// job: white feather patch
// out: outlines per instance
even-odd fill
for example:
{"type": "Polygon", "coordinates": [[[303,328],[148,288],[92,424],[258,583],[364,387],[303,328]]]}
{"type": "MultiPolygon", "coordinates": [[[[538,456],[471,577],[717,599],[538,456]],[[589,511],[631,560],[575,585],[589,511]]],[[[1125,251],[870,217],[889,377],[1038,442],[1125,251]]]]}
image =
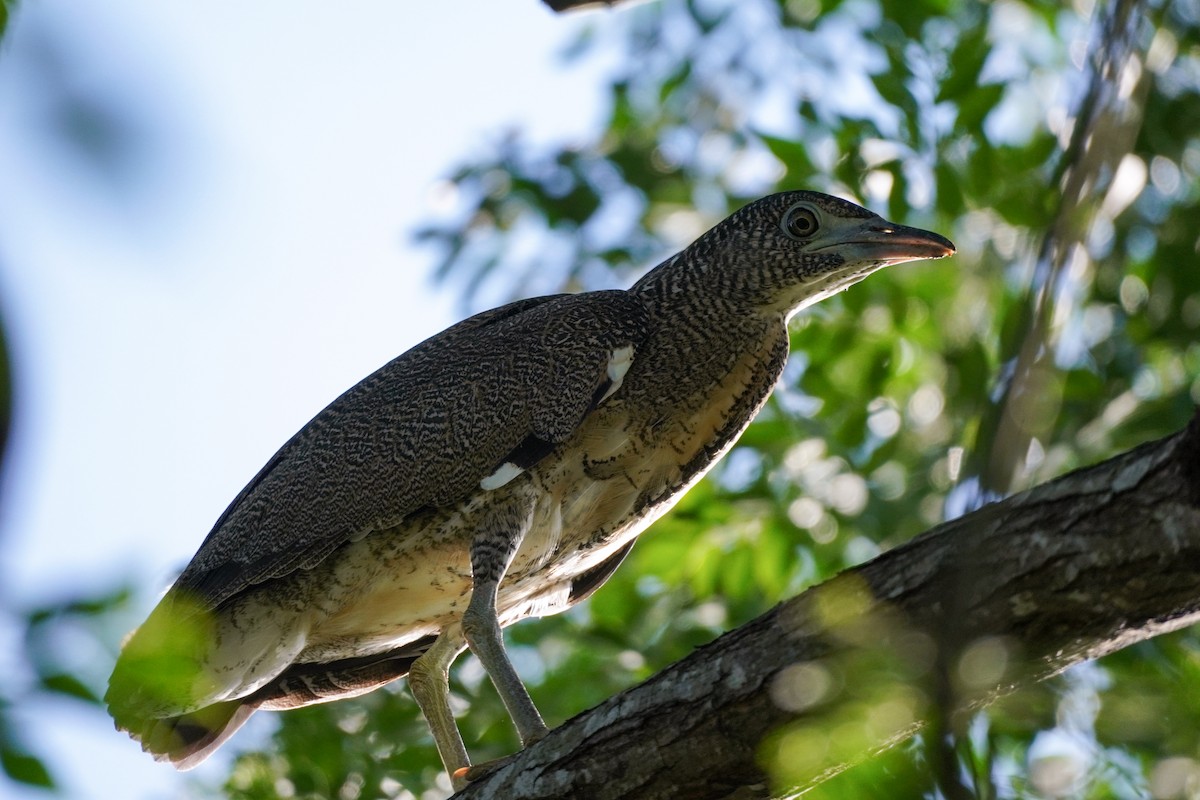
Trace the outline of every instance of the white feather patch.
{"type": "Polygon", "coordinates": [[[486,491],[491,491],[500,488],[524,472],[524,469],[511,462],[505,462],[492,474],[482,479],[479,484],[480,488],[486,491]]]}
{"type": "Polygon", "coordinates": [[[601,399],[602,402],[616,392],[620,387],[627,372],[632,364],[634,351],[633,345],[627,345],[612,351],[607,368],[607,375],[610,380],[611,384],[601,399]]]}

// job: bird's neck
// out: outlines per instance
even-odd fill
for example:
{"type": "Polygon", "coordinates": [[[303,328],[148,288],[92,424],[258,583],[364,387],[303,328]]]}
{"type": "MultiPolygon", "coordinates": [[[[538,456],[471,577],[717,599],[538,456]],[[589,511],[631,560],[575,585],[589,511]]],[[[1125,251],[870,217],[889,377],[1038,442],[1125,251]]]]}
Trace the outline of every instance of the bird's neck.
{"type": "Polygon", "coordinates": [[[672,306],[689,297],[703,296],[703,289],[693,270],[688,268],[685,262],[684,253],[681,252],[660,264],[648,272],[630,287],[629,293],[639,298],[648,311],[652,314],[658,310],[672,306]]]}
{"type": "Polygon", "coordinates": [[[783,319],[783,315],[773,308],[763,306],[747,297],[738,288],[720,280],[721,270],[710,267],[689,248],[657,266],[636,282],[628,291],[639,299],[651,317],[686,318],[718,328],[728,325],[740,326],[749,318],[774,321],[783,319]]]}
{"type": "Polygon", "coordinates": [[[748,305],[706,281],[705,270],[677,255],[641,278],[629,291],[641,301],[648,314],[650,336],[639,347],[633,364],[687,365],[687,369],[673,369],[668,385],[655,386],[655,401],[671,405],[710,404],[712,392],[736,372],[741,385],[738,391],[747,390],[758,399],[767,395],[777,379],[787,355],[786,315],[777,311],[748,305]]]}

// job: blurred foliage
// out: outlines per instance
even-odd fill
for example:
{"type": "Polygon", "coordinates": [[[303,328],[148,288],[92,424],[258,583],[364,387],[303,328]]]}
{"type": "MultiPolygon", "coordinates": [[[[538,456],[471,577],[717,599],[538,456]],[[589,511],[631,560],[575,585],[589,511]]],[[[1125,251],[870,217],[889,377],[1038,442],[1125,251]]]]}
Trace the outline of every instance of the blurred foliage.
{"type": "MultiPolygon", "coordinates": [[[[546,669],[536,696],[552,715],[569,715],[595,701],[590,688],[639,680],[703,640],[973,504],[981,469],[1000,454],[1003,490],[1021,489],[1182,427],[1200,396],[1200,180],[1200,3],[1110,3],[804,0],[733,2],[651,3],[595,23],[569,50],[569,58],[620,47],[605,126],[592,141],[546,149],[530,146],[515,132],[454,172],[434,197],[446,210],[418,234],[442,254],[438,274],[474,308],[520,294],[621,285],[750,199],[779,189],[809,187],[861,199],[889,218],[948,233],[961,250],[954,260],[897,268],[811,310],[793,322],[793,360],[771,403],[716,472],[638,543],[625,567],[582,610],[513,628],[512,641],[539,649],[546,669]]],[[[962,726],[953,742],[964,786],[977,797],[1087,796],[1091,797],[1192,796],[1200,776],[1200,725],[1194,707],[1200,638],[1192,629],[1130,649],[1062,679],[1023,690],[962,726]]],[[[884,673],[840,663],[841,686],[857,677],[864,686],[839,702],[826,727],[781,732],[772,767],[786,784],[816,742],[859,742],[885,709],[925,707],[884,673]]],[[[817,791],[828,796],[930,796],[937,790],[919,738],[849,770],[817,791]]],[[[469,726],[491,711],[472,701],[469,726]]]]}
{"type": "MultiPolygon", "coordinates": [[[[514,657],[551,725],[664,667],[715,635],[942,520],[955,488],[975,479],[973,454],[993,452],[1000,386],[1026,398],[1014,413],[1028,442],[1005,467],[1020,489],[1179,428],[1200,398],[1200,254],[1200,3],[1130,4],[946,0],[674,2],[640,5],[598,18],[568,50],[569,60],[619,48],[604,127],[587,142],[539,149],[514,131],[453,172],[433,196],[441,214],[418,234],[441,254],[438,276],[462,292],[466,311],[521,295],[622,285],[745,202],[776,189],[808,187],[859,198],[890,218],[948,233],[961,249],[954,260],[897,268],[811,310],[793,323],[793,358],[776,396],[725,461],[642,539],[612,581],[580,609],[510,629],[514,657]],[[1133,65],[1108,70],[1100,58],[1117,34],[1128,36],[1133,65]],[[1033,332],[1046,359],[1020,375],[1015,359],[1033,332]],[[1033,305],[1047,292],[1053,300],[1044,328],[1033,330],[1033,305]],[[1070,146],[1082,118],[1100,156],[1070,146]],[[1076,203],[1066,202],[1064,176],[1086,182],[1076,203]],[[1070,242],[1055,219],[1077,213],[1070,242]],[[1049,270],[1041,263],[1053,245],[1062,250],[1049,270]]],[[[977,797],[1185,797],[1200,777],[1200,637],[1191,629],[1129,649],[1049,683],[1024,689],[968,721],[953,742],[962,784],[977,797]]],[[[284,777],[300,796],[419,796],[437,770],[437,759],[412,703],[401,693],[377,693],[359,702],[283,715],[273,757],[245,755],[227,789],[234,798],[267,797],[284,777]]],[[[850,662],[808,666],[834,676],[829,710],[764,745],[764,760],[784,784],[796,779],[815,749],[866,747],[899,731],[929,705],[905,676],[910,661],[894,650],[867,649],[850,662]]],[[[859,764],[816,790],[827,797],[934,796],[939,790],[921,737],[859,764]]],[[[457,665],[454,682],[469,748],[477,759],[503,755],[518,746],[499,703],[473,658],[457,665]]],[[[958,673],[986,674],[1003,652],[965,651],[958,673]]]]}
{"type": "Polygon", "coordinates": [[[55,700],[92,707],[102,714],[98,691],[115,656],[110,645],[120,637],[118,626],[125,624],[114,612],[128,603],[130,592],[121,587],[103,596],[90,596],[65,599],[48,605],[25,609],[6,609],[5,624],[16,623],[25,659],[0,688],[0,773],[16,783],[48,789],[57,788],[52,759],[43,753],[31,752],[23,738],[16,709],[35,704],[44,709],[55,700]]]}
{"type": "MultiPolygon", "coordinates": [[[[418,235],[441,255],[437,275],[474,310],[520,295],[624,285],[748,200],[779,189],[807,187],[858,198],[890,218],[947,233],[960,247],[956,259],[894,268],[807,312],[793,322],[793,357],[771,402],[724,461],[642,539],[607,586],[570,613],[514,626],[508,632],[512,656],[551,726],[592,706],[786,598],[906,540],[970,502],[962,495],[997,448],[1000,388],[1025,399],[1013,414],[1023,446],[1002,448],[1016,490],[1182,427],[1200,396],[1200,1],[1053,0],[663,0],[597,16],[564,54],[571,61],[617,52],[602,129],[585,142],[538,148],[514,131],[452,172],[431,198],[439,213],[418,235]],[[1109,73],[1096,66],[1115,33],[1128,36],[1134,56],[1109,73]],[[1082,119],[1102,154],[1090,160],[1071,144],[1082,119]],[[1063,202],[1068,176],[1084,181],[1078,205],[1063,202]],[[1059,216],[1082,207],[1064,247],[1059,216]],[[1021,370],[1018,354],[1031,344],[1043,358],[1021,370]],[[1122,119],[1088,116],[1096,109],[1124,109],[1122,119]],[[1032,309],[1051,297],[1041,328],[1032,309]],[[1114,33],[1116,12],[1127,12],[1128,25],[1114,33]]],[[[1025,688],[961,724],[952,743],[961,782],[975,797],[1193,797],[1200,782],[1200,637],[1193,628],[1137,645],[1042,685],[1025,688]]],[[[220,794],[234,798],[442,797],[449,791],[429,735],[402,683],[359,699],[284,713],[268,750],[241,754],[220,794]]],[[[764,746],[764,761],[782,783],[797,779],[817,740],[826,748],[886,739],[929,706],[910,686],[920,650],[883,647],[795,674],[797,693],[828,681],[822,725],[784,730],[764,746]]],[[[933,797],[939,792],[927,738],[917,737],[854,766],[814,791],[821,797],[933,797]]],[[[455,664],[452,687],[468,749],[477,760],[505,755],[518,747],[507,716],[477,662],[468,655],[455,664]]],[[[34,663],[38,689],[95,701],[80,667],[34,663]]],[[[17,780],[46,785],[50,774],[0,725],[4,769],[17,780]]],[[[962,654],[957,673],[969,684],[1008,656],[984,642],[962,654]]],[[[76,611],[63,608],[28,625],[72,624],[76,611]]]]}

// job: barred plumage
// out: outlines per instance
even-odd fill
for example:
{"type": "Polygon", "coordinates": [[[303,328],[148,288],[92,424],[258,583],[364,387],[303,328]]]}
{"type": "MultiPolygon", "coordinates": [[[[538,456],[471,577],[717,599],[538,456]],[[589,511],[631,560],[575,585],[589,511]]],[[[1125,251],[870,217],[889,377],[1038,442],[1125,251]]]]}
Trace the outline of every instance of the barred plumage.
{"type": "Polygon", "coordinates": [[[466,645],[476,652],[495,683],[527,745],[546,729],[504,652],[499,628],[530,616],[559,612],[594,592],[617,568],[640,532],[665,511],[728,450],[768,397],[787,360],[789,316],[891,263],[950,255],[954,246],[939,235],[895,225],[849,202],[813,192],[786,192],[749,204],[628,289],[528,299],[476,315],[419,344],[343,394],[286,443],[225,511],[171,590],[123,650],[105,696],[115,720],[155,756],[185,769],[206,758],[257,708],[287,708],[360,694],[407,674],[451,773],[469,764],[447,703],[446,669],[466,645]]]}

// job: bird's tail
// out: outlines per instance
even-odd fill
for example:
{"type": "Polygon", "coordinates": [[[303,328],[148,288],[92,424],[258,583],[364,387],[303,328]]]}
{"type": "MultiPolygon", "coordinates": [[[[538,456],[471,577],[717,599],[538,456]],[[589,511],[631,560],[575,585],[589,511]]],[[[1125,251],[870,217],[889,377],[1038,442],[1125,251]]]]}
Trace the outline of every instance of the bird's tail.
{"type": "Polygon", "coordinates": [[[214,615],[176,593],[169,593],[124,644],[109,682],[105,702],[118,730],[124,730],[158,761],[168,761],[181,771],[198,765],[237,730],[260,705],[249,698],[229,699],[228,689],[217,684],[206,668],[214,637],[214,615]]]}
{"type": "Polygon", "coordinates": [[[245,696],[218,700],[221,693],[203,669],[204,655],[213,637],[203,614],[181,615],[163,602],[125,644],[111,677],[105,701],[118,729],[125,731],[158,761],[167,761],[182,771],[193,768],[205,760],[246,722],[256,710],[283,710],[360,695],[406,675],[413,662],[431,646],[436,637],[431,635],[386,652],[322,663],[293,663],[253,692],[245,696]]]}
{"type": "Polygon", "coordinates": [[[128,732],[130,736],[141,744],[143,750],[153,756],[155,760],[168,762],[181,771],[191,769],[204,761],[245,723],[257,708],[257,704],[234,700],[212,705],[194,712],[166,718],[121,719],[113,712],[117,720],[117,727],[128,732]]]}

